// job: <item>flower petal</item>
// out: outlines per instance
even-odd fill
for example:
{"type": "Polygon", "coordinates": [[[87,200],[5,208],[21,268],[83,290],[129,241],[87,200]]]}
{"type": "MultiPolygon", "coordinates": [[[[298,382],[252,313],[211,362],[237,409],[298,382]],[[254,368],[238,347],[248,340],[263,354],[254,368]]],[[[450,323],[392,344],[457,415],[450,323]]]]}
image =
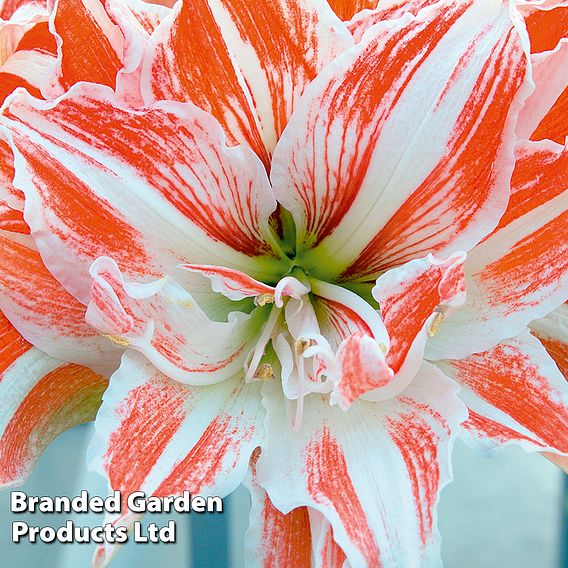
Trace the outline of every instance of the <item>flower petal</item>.
{"type": "Polygon", "coordinates": [[[296,103],[306,86],[331,59],[352,44],[351,36],[324,0],[274,0],[253,5],[243,0],[183,0],[174,10],[174,16],[153,35],[154,50],[147,64],[144,94],[147,102],[163,99],[191,101],[215,116],[224,128],[230,143],[247,143],[269,167],[268,158],[296,103]],[[195,33],[195,29],[206,29],[207,34],[195,33]]]}
{"type": "Polygon", "coordinates": [[[366,280],[376,278],[382,270],[431,252],[441,255],[458,250],[468,250],[493,228],[505,209],[513,160],[513,126],[519,109],[528,92],[527,64],[521,38],[511,21],[507,4],[494,0],[482,3],[441,1],[417,14],[374,26],[362,41],[325,68],[307,89],[274,153],[271,178],[277,199],[293,214],[298,232],[298,254],[303,256],[303,266],[323,279],[343,272],[343,278],[366,280]]]}
{"type": "Polygon", "coordinates": [[[563,376],[568,380],[568,305],[565,303],[542,319],[531,322],[530,327],[531,332],[538,338],[556,363],[563,376]]]}
{"type": "Polygon", "coordinates": [[[533,320],[546,315],[566,300],[568,280],[568,264],[566,260],[568,251],[568,149],[549,141],[535,142],[524,141],[517,148],[517,163],[512,181],[512,194],[508,208],[495,231],[470,253],[465,266],[468,292],[466,304],[448,318],[437,337],[428,345],[427,358],[461,358],[472,353],[489,349],[505,338],[517,336],[533,320]]]}
{"type": "Polygon", "coordinates": [[[257,297],[266,294],[274,297],[275,288],[252,278],[245,273],[235,270],[222,267],[199,265],[180,265],[180,268],[201,274],[210,279],[213,291],[218,292],[233,300],[237,301],[249,297],[257,297]]]}
{"type": "Polygon", "coordinates": [[[516,130],[518,137],[535,140],[550,139],[563,145],[568,134],[568,126],[565,119],[568,109],[568,39],[559,43],[554,51],[538,54],[531,56],[532,74],[535,85],[535,91],[527,100],[520,114],[516,130]]]}
{"type": "Polygon", "coordinates": [[[394,373],[385,359],[385,353],[374,339],[367,335],[360,333],[356,333],[347,338],[340,346],[337,353],[337,360],[339,380],[331,398],[332,402],[337,402],[342,409],[346,411],[356,399],[365,394],[385,386],[392,381],[394,373]]]}
{"type": "Polygon", "coordinates": [[[332,525],[334,537],[352,566],[421,566],[438,558],[439,538],[435,529],[435,507],[439,491],[450,479],[449,451],[459,423],[466,417],[465,408],[456,395],[456,386],[432,366],[425,364],[419,379],[411,385],[403,397],[381,403],[358,401],[347,412],[328,406],[321,395],[306,396],[303,424],[298,432],[290,431],[290,402],[283,401],[278,385],[266,383],[264,387],[264,404],[267,410],[266,439],[257,467],[259,481],[278,510],[285,513],[297,507],[307,506],[321,512],[332,525]]]}
{"type": "Polygon", "coordinates": [[[377,0],[373,2],[368,2],[373,6],[367,6],[368,9],[354,14],[346,24],[353,36],[356,42],[361,41],[365,32],[371,27],[376,24],[388,20],[393,20],[401,17],[406,13],[417,15],[420,10],[425,7],[435,3],[438,0],[380,0],[377,6],[377,0]]]}
{"type": "Polygon", "coordinates": [[[106,387],[107,381],[87,368],[55,360],[26,342],[4,317],[0,315],[0,342],[2,346],[0,368],[0,486],[10,486],[22,483],[27,477],[44,449],[57,435],[76,425],[93,419],[99,406],[102,393],[106,387]]]}
{"type": "Polygon", "coordinates": [[[401,392],[413,380],[422,362],[427,339],[437,334],[439,326],[453,309],[463,304],[465,300],[465,280],[463,270],[465,255],[460,252],[446,259],[438,259],[432,255],[411,261],[398,268],[388,271],[379,278],[373,290],[373,296],[380,306],[381,314],[390,338],[390,346],[386,358],[388,364],[395,374],[394,379],[382,388],[368,393],[367,397],[371,400],[382,400],[392,397],[401,392]]]}
{"type": "Polygon", "coordinates": [[[139,354],[129,351],[123,357],[120,369],[114,374],[97,417],[95,435],[89,451],[92,466],[99,472],[108,476],[112,490],[120,490],[124,499],[133,491],[143,491],[149,496],[165,497],[171,495],[179,495],[186,489],[193,495],[217,495],[223,497],[235,489],[244,478],[252,451],[261,443],[263,412],[258,384],[246,385],[240,377],[209,387],[191,387],[172,381],[158,371],[139,354]]]}
{"type": "Polygon", "coordinates": [[[147,283],[127,282],[114,260],[103,256],[94,262],[91,268],[93,283],[86,321],[102,333],[120,345],[131,347],[141,352],[161,371],[171,378],[184,383],[196,385],[212,384],[229,378],[240,372],[244,375],[243,369],[247,355],[254,345],[266,314],[259,308],[250,315],[239,312],[232,313],[228,322],[216,322],[209,319],[186,290],[170,277],[147,283]]]}
{"type": "Polygon", "coordinates": [[[364,10],[369,10],[375,8],[379,0],[329,0],[329,3],[337,15],[344,21],[349,20],[356,14],[364,10]]]}
{"type": "Polygon", "coordinates": [[[122,66],[122,58],[124,39],[118,27],[112,22],[100,0],[57,0],[52,18],[52,31],[58,38],[58,66],[53,82],[46,91],[51,98],[61,95],[77,82],[86,81],[101,84],[114,88],[116,84],[116,74],[122,66]]]}
{"type": "Polygon", "coordinates": [[[554,49],[561,39],[568,37],[568,6],[564,5],[560,5],[551,9],[542,9],[538,6],[532,7],[524,17],[531,44],[531,52],[534,53],[542,52],[554,49]]]}
{"type": "Polygon", "coordinates": [[[249,527],[245,536],[245,562],[247,567],[281,567],[311,568],[311,534],[309,514],[307,507],[299,507],[286,514],[281,513],[272,503],[268,497],[265,490],[259,485],[255,475],[254,454],[251,465],[252,472],[245,484],[251,495],[252,507],[251,505],[249,527]]]}
{"type": "Polygon", "coordinates": [[[110,374],[117,368],[121,351],[85,323],[86,308],[62,288],[60,284],[47,270],[34,246],[33,240],[28,236],[0,231],[0,308],[24,337],[34,345],[53,357],[89,366],[101,373],[110,374]]]}
{"type": "Polygon", "coordinates": [[[505,341],[488,351],[475,354],[461,360],[441,361],[437,364],[447,376],[454,378],[463,388],[461,395],[470,410],[470,417],[463,425],[474,440],[487,450],[491,450],[505,443],[516,442],[531,452],[546,450],[568,454],[568,384],[538,340],[526,332],[515,338],[505,341]]]}
{"type": "Polygon", "coordinates": [[[141,0],[105,0],[105,7],[110,17],[119,27],[124,37],[124,51],[122,56],[123,68],[119,70],[116,80],[116,93],[129,106],[143,106],[144,102],[141,92],[141,78],[143,61],[147,54],[151,35],[162,21],[170,14],[170,8],[141,0]]]}
{"type": "Polygon", "coordinates": [[[276,206],[264,169],[254,154],[245,148],[226,148],[220,127],[211,116],[188,104],[166,103],[141,111],[121,108],[109,88],[81,83],[54,104],[30,100],[23,92],[5,111],[4,123],[11,129],[16,157],[16,185],[26,193],[26,216],[43,258],[50,270],[72,294],[87,303],[90,284],[87,268],[96,257],[104,255],[112,256],[132,275],[160,275],[175,271],[180,260],[239,268],[257,277],[262,263],[255,255],[272,254],[268,218],[276,206]]]}

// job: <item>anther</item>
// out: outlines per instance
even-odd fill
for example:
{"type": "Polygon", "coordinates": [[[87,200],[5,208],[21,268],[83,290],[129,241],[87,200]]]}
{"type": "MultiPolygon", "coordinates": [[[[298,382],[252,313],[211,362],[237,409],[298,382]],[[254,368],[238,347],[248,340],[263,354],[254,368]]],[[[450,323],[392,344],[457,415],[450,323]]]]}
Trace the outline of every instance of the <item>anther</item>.
{"type": "Polygon", "coordinates": [[[254,376],[255,379],[262,380],[269,380],[274,378],[274,373],[272,365],[267,363],[264,363],[258,367],[257,371],[254,376]]]}
{"type": "Polygon", "coordinates": [[[445,317],[445,314],[442,312],[438,312],[431,326],[427,331],[427,335],[430,337],[435,337],[438,333],[440,324],[441,324],[445,317]]]}
{"type": "Polygon", "coordinates": [[[105,337],[115,344],[120,346],[123,347],[128,347],[130,346],[130,342],[126,339],[122,337],[115,335],[103,334],[103,337],[105,337]]]}
{"type": "Polygon", "coordinates": [[[303,354],[308,348],[313,346],[316,345],[316,341],[312,339],[302,338],[300,338],[296,340],[295,345],[295,350],[297,355],[299,356],[303,354]]]}
{"type": "Polygon", "coordinates": [[[265,306],[265,305],[274,303],[275,299],[274,295],[269,293],[264,293],[257,296],[255,297],[253,301],[256,306],[259,307],[265,306]]]}

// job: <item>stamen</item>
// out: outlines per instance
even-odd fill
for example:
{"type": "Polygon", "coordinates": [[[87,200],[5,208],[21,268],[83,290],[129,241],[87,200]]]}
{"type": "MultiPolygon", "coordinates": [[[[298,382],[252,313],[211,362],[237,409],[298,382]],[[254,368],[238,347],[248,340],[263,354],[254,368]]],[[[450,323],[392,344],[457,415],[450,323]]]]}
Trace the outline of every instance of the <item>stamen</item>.
{"type": "Polygon", "coordinates": [[[275,306],[273,306],[268,319],[265,325],[253,351],[253,353],[248,370],[247,368],[245,378],[250,381],[255,376],[266,347],[278,322],[281,313],[280,309],[275,306]]]}
{"type": "MultiPolygon", "coordinates": [[[[301,426],[303,416],[305,385],[304,383],[305,379],[305,371],[304,358],[302,354],[296,356],[296,364],[298,371],[298,396],[296,410],[296,414],[293,429],[294,432],[298,432],[301,426]]],[[[296,343],[296,352],[297,350],[297,345],[299,339],[296,343]]]]}
{"type": "Polygon", "coordinates": [[[113,343],[122,347],[128,347],[130,346],[130,342],[126,339],[122,337],[116,335],[102,334],[105,338],[109,339],[113,343]]]}
{"type": "Polygon", "coordinates": [[[273,304],[275,301],[275,296],[272,294],[268,293],[264,293],[257,296],[255,297],[253,301],[256,307],[262,307],[268,304],[273,304]]]}
{"type": "Polygon", "coordinates": [[[265,364],[260,365],[254,377],[255,379],[262,380],[269,380],[274,378],[274,373],[272,365],[268,363],[263,363],[265,364]]]}
{"type": "Polygon", "coordinates": [[[301,337],[295,341],[295,350],[297,355],[300,356],[309,348],[317,344],[314,339],[309,339],[301,337]]]}
{"type": "Polygon", "coordinates": [[[442,312],[438,312],[431,326],[427,331],[428,338],[429,337],[434,337],[438,334],[440,325],[444,319],[446,315],[442,312]]]}

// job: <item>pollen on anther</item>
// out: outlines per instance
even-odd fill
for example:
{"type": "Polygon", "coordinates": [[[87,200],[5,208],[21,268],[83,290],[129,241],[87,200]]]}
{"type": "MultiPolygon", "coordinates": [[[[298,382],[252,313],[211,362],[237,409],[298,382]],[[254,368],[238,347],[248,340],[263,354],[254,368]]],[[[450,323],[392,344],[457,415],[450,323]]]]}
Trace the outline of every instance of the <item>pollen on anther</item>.
{"type": "Polygon", "coordinates": [[[254,303],[257,307],[261,307],[264,306],[268,304],[272,304],[275,302],[275,298],[273,294],[268,293],[263,293],[253,299],[254,303]]]}
{"type": "Polygon", "coordinates": [[[430,337],[435,337],[439,331],[439,327],[443,320],[444,320],[445,314],[442,312],[438,312],[431,326],[427,331],[427,335],[430,337]]]}
{"type": "Polygon", "coordinates": [[[264,380],[269,380],[274,378],[274,374],[273,369],[271,364],[265,363],[260,365],[256,372],[254,376],[255,379],[264,380]]]}
{"type": "Polygon", "coordinates": [[[295,345],[295,350],[297,355],[299,356],[303,354],[309,347],[311,347],[316,344],[316,340],[304,338],[300,338],[296,340],[295,345]]]}
{"type": "Polygon", "coordinates": [[[122,337],[115,335],[103,334],[103,338],[104,337],[108,339],[112,342],[122,347],[129,347],[130,345],[129,341],[126,339],[122,337]]]}

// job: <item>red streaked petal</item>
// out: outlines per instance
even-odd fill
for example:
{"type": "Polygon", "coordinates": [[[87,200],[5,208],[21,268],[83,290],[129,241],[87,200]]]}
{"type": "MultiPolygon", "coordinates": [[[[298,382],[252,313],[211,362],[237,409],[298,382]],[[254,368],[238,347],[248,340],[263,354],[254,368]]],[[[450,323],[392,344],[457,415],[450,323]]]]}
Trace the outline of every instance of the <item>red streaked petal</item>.
{"type": "Polygon", "coordinates": [[[40,0],[0,0],[0,17],[4,20],[9,20],[14,14],[18,10],[24,6],[28,6],[33,9],[45,9],[45,4],[40,0]]]}
{"type": "Polygon", "coordinates": [[[333,530],[328,520],[322,515],[310,509],[310,516],[313,528],[316,519],[318,519],[320,528],[319,533],[319,537],[315,538],[313,556],[314,554],[314,568],[343,568],[346,558],[345,554],[336,542],[333,536],[333,530]]]}
{"type": "MultiPolygon", "coordinates": [[[[255,465],[251,463],[252,471],[245,483],[251,495],[251,506],[249,527],[245,536],[245,565],[268,568],[285,567],[311,568],[311,531],[309,514],[307,507],[299,507],[286,514],[281,513],[272,503],[264,490],[259,484],[256,478],[255,465]]],[[[253,463],[255,458],[253,454],[253,463]]]]}
{"type": "Polygon", "coordinates": [[[504,443],[515,442],[532,452],[545,450],[568,453],[568,384],[538,340],[527,332],[515,338],[505,341],[488,351],[475,354],[461,360],[441,361],[437,364],[447,376],[454,378],[463,388],[461,395],[472,413],[464,426],[474,439],[489,450],[504,443]]]}
{"type": "Polygon", "coordinates": [[[52,98],[61,94],[79,81],[86,81],[115,87],[117,71],[122,67],[122,56],[124,39],[119,29],[110,19],[102,3],[98,0],[58,0],[53,19],[53,31],[60,40],[58,68],[54,84],[50,86],[49,93],[52,98]]]}
{"type": "Polygon", "coordinates": [[[380,306],[381,315],[390,338],[390,346],[385,360],[396,376],[384,387],[368,394],[370,400],[383,400],[401,392],[412,380],[420,367],[428,337],[436,334],[444,318],[456,307],[462,305],[465,300],[465,279],[463,269],[465,258],[464,253],[457,253],[447,259],[438,259],[432,255],[412,261],[398,268],[388,271],[379,278],[373,290],[373,296],[380,306]]]}
{"type": "Polygon", "coordinates": [[[550,9],[540,9],[537,5],[524,17],[531,44],[531,53],[535,53],[553,50],[561,39],[568,37],[568,6],[560,6],[550,9]]]}
{"type": "Polygon", "coordinates": [[[513,162],[513,128],[520,105],[528,93],[527,61],[519,34],[511,22],[508,5],[493,0],[485,3],[441,1],[417,14],[374,26],[363,40],[322,71],[312,83],[296,109],[274,153],[271,178],[277,199],[293,214],[299,234],[298,243],[306,249],[304,266],[324,278],[343,272],[343,279],[375,279],[382,270],[433,251],[440,255],[471,248],[495,225],[506,206],[513,162]]]}
{"type": "Polygon", "coordinates": [[[93,281],[91,299],[86,316],[86,321],[102,333],[110,337],[120,345],[128,346],[141,352],[161,371],[170,377],[184,383],[196,385],[211,384],[225,380],[243,371],[246,356],[253,347],[265,315],[260,309],[249,315],[235,312],[226,323],[211,321],[200,308],[190,294],[170,277],[165,277],[158,281],[142,283],[127,282],[114,260],[103,256],[93,263],[91,270],[93,281]]]}
{"type": "Polygon", "coordinates": [[[225,130],[231,143],[246,143],[269,165],[269,156],[296,103],[306,86],[331,59],[352,44],[351,36],[323,0],[277,0],[253,5],[243,0],[186,0],[174,11],[175,17],[153,35],[154,51],[146,70],[147,91],[143,91],[147,101],[169,99],[193,102],[217,118],[225,130]],[[194,29],[207,29],[207,34],[195,34],[194,29]]]}
{"type": "Polygon", "coordinates": [[[334,11],[342,21],[350,20],[354,15],[363,10],[371,10],[377,6],[379,0],[329,0],[329,3],[334,11]]]}
{"type": "MultiPolygon", "coordinates": [[[[101,400],[101,396],[107,385],[107,381],[87,368],[54,360],[39,350],[30,346],[24,351],[18,350],[13,343],[2,350],[2,372],[0,376],[0,399],[2,403],[0,422],[0,486],[11,486],[19,484],[26,479],[43,450],[57,435],[78,424],[94,419],[101,400]],[[12,361],[6,368],[7,357],[12,361]]],[[[4,330],[8,324],[5,319],[2,324],[4,330]]],[[[2,342],[6,337],[6,331],[2,332],[2,342]]]]}
{"type": "Polygon", "coordinates": [[[566,380],[568,380],[568,305],[565,303],[558,308],[543,318],[531,322],[530,327],[531,332],[539,339],[549,354],[553,359],[566,380]]]}
{"type": "Polygon", "coordinates": [[[520,114],[516,130],[518,137],[535,140],[550,139],[563,145],[568,134],[568,126],[565,118],[568,112],[568,38],[559,44],[554,51],[531,55],[532,75],[535,85],[535,90],[527,100],[520,114]]]}
{"type": "Polygon", "coordinates": [[[244,478],[253,449],[259,445],[262,435],[263,410],[258,385],[246,385],[239,377],[211,387],[191,387],[172,381],[158,371],[138,354],[128,351],[123,358],[120,369],[113,375],[96,422],[96,433],[90,448],[91,462],[98,471],[108,476],[112,490],[121,490],[124,500],[133,490],[160,497],[179,495],[186,489],[193,495],[217,495],[223,497],[235,489],[244,478]]]}
{"type": "Polygon", "coordinates": [[[142,65],[148,51],[150,37],[159,25],[170,13],[170,8],[141,0],[105,0],[105,8],[112,19],[119,27],[124,37],[124,50],[122,58],[124,66],[118,73],[116,83],[116,93],[128,106],[139,107],[144,105],[141,89],[141,84],[142,65]]]}
{"type": "Polygon", "coordinates": [[[213,291],[218,292],[233,300],[240,300],[247,297],[254,297],[266,294],[274,296],[275,292],[275,288],[252,278],[246,274],[236,270],[215,266],[193,265],[180,265],[180,268],[201,274],[211,280],[211,284],[213,291]]]}
{"type": "Polygon", "coordinates": [[[62,288],[61,284],[46,269],[31,237],[0,231],[0,308],[26,339],[53,357],[86,365],[109,374],[117,367],[120,351],[85,323],[86,308],[62,288]]]}
{"type": "Polygon", "coordinates": [[[346,23],[356,42],[360,42],[367,29],[376,24],[388,20],[393,20],[401,17],[407,12],[416,15],[423,8],[432,4],[438,0],[380,0],[377,6],[377,1],[374,0],[373,6],[367,6],[368,10],[360,11],[352,16],[349,22],[346,23]]]}
{"type": "Polygon", "coordinates": [[[258,255],[272,255],[268,218],[276,206],[263,166],[248,148],[226,148],[221,129],[211,116],[188,104],[166,103],[140,111],[122,108],[109,88],[83,83],[53,104],[34,101],[22,94],[6,110],[4,123],[11,129],[16,153],[17,184],[26,194],[26,216],[46,264],[67,289],[86,303],[89,292],[88,266],[97,256],[111,255],[133,275],[158,275],[176,270],[180,261],[236,267],[258,278],[258,255]]]}
{"type": "Polygon", "coordinates": [[[504,338],[517,336],[533,320],[544,316],[566,301],[566,286],[568,282],[568,265],[566,261],[568,249],[568,149],[549,141],[535,142],[525,141],[519,144],[517,150],[517,163],[512,180],[512,194],[508,208],[494,232],[469,253],[465,266],[468,294],[466,304],[458,311],[450,316],[441,328],[438,336],[428,346],[428,358],[459,358],[491,348],[504,338]]]}
{"type": "Polygon", "coordinates": [[[385,353],[374,339],[361,333],[356,333],[345,340],[340,346],[337,353],[338,381],[332,395],[332,401],[337,402],[343,410],[349,408],[354,401],[362,395],[385,386],[392,380],[394,373],[385,360],[385,353]]]}
{"type": "Polygon", "coordinates": [[[264,387],[264,404],[267,410],[265,443],[257,465],[258,478],[274,505],[284,513],[300,506],[307,506],[322,513],[333,527],[333,536],[352,566],[422,566],[439,553],[439,543],[435,528],[435,506],[439,491],[450,479],[449,452],[459,424],[466,416],[465,408],[456,395],[456,385],[431,366],[425,364],[420,376],[401,397],[379,404],[363,401],[356,401],[348,412],[328,406],[320,396],[306,396],[302,426],[298,432],[290,431],[290,402],[283,401],[278,385],[266,383],[264,387]]]}

